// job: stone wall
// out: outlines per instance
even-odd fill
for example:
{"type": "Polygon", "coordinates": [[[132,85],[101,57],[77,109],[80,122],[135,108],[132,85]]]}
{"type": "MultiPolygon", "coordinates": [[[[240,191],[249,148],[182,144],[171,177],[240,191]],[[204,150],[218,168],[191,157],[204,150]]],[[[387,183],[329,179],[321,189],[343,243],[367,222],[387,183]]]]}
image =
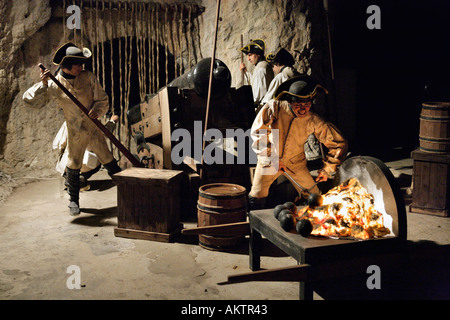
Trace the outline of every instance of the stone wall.
{"type": "MultiPolygon", "coordinates": [[[[50,65],[54,51],[63,41],[63,18],[55,16],[55,1],[43,0],[30,0],[18,1],[0,0],[0,173],[17,177],[41,177],[55,174],[56,153],[52,149],[52,141],[64,119],[61,112],[53,103],[39,110],[27,108],[22,101],[23,92],[39,80],[39,70],[37,66],[39,62],[50,65]]],[[[241,56],[239,51],[242,33],[245,43],[252,39],[261,38],[266,41],[267,53],[275,50],[280,46],[284,47],[293,54],[297,62],[296,67],[301,72],[313,75],[323,80],[327,80],[327,60],[325,19],[321,1],[307,0],[252,0],[246,1],[222,0],[221,4],[217,43],[216,57],[226,63],[231,70],[233,79],[232,86],[240,86],[239,64],[241,56]]],[[[205,11],[199,18],[200,31],[199,58],[210,57],[212,53],[217,1],[213,0],[188,1],[205,7],[205,11]]]]}
{"type": "MultiPolygon", "coordinates": [[[[221,1],[217,41],[216,58],[225,62],[232,72],[233,79],[232,86],[239,86],[241,77],[239,71],[241,55],[238,50],[241,46],[241,35],[243,35],[244,45],[251,39],[263,39],[266,44],[266,54],[275,51],[280,47],[283,47],[292,53],[297,62],[295,66],[299,72],[325,79],[328,62],[325,48],[327,44],[324,13],[321,1],[255,0],[253,1],[221,1]]],[[[203,4],[206,8],[203,18],[201,45],[203,55],[208,57],[212,55],[212,49],[216,16],[217,0],[204,0],[203,4]]],[[[244,62],[248,61],[244,55],[244,62]]],[[[247,63],[250,71],[252,67],[247,63]]]]}

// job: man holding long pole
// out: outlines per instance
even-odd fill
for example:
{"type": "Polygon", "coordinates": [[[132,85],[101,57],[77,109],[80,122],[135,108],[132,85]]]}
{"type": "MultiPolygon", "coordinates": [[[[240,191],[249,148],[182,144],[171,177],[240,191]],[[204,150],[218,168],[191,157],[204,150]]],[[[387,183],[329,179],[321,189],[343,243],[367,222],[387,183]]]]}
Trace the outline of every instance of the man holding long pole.
{"type": "Polygon", "coordinates": [[[110,176],[121,171],[106,143],[105,137],[92,120],[96,120],[104,115],[109,110],[109,101],[107,95],[92,72],[83,69],[83,64],[91,57],[91,53],[87,48],[79,49],[72,43],[66,43],[55,52],[53,63],[60,66],[59,72],[54,78],[48,70],[41,70],[41,81],[33,86],[24,93],[23,98],[24,102],[31,107],[40,108],[47,104],[50,98],[56,99],[63,110],[68,129],[68,153],[67,172],[69,187],[68,187],[70,199],[69,207],[71,216],[80,214],[79,201],[79,178],[84,152],[87,147],[96,154],[99,160],[107,170],[110,176]],[[87,115],[75,105],[70,94],[78,100],[89,111],[87,115]],[[69,91],[69,95],[62,91],[56,82],[64,86],[69,91]]]}

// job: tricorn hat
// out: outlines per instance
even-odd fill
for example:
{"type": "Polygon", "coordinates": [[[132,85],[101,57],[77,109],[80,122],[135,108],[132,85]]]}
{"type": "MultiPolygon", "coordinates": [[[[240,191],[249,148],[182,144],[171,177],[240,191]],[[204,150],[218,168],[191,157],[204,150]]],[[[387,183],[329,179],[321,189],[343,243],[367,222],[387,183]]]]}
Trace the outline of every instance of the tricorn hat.
{"type": "Polygon", "coordinates": [[[274,95],[275,100],[299,100],[312,99],[317,94],[318,90],[322,90],[328,95],[328,91],[322,86],[312,77],[303,75],[303,76],[294,77],[284,82],[279,86],[274,95]]]}
{"type": "Polygon", "coordinates": [[[91,51],[87,48],[79,49],[74,43],[68,42],[59,48],[56,52],[53,59],[53,63],[56,65],[60,65],[70,60],[71,64],[80,63],[85,63],[92,55],[91,51]]]}
{"type": "Polygon", "coordinates": [[[281,48],[275,53],[271,53],[266,56],[266,60],[270,63],[279,63],[286,66],[292,66],[296,63],[293,57],[286,49],[282,48],[281,48]]]}
{"type": "Polygon", "coordinates": [[[246,54],[253,53],[257,54],[264,55],[265,46],[265,42],[261,39],[256,39],[254,40],[250,40],[250,43],[240,49],[240,51],[244,52],[246,54]]]}

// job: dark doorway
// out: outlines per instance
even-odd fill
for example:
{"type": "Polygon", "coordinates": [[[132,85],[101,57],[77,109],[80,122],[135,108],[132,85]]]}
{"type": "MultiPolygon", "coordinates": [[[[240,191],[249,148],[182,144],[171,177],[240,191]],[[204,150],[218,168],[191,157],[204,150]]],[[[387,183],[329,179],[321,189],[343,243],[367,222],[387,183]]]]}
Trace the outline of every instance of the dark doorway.
{"type": "MultiPolygon", "coordinates": [[[[103,61],[97,68],[97,76],[100,82],[105,84],[104,88],[110,99],[110,105],[114,107],[115,113],[120,115],[125,105],[121,105],[121,88],[123,96],[125,92],[125,86],[127,79],[125,79],[126,50],[128,50],[128,57],[131,63],[129,79],[129,96],[128,101],[129,109],[141,102],[140,94],[139,90],[140,86],[138,56],[138,47],[136,37],[130,37],[126,38],[117,38],[112,40],[112,54],[111,51],[111,42],[107,41],[102,44],[98,44],[99,61],[103,61]],[[120,68],[122,71],[122,81],[120,81],[120,68]],[[112,93],[114,93],[115,100],[112,101],[112,93]],[[121,58],[118,57],[121,53],[121,58]]],[[[145,54],[145,70],[150,70],[143,79],[145,88],[153,88],[152,84],[159,84],[157,91],[175,78],[175,60],[173,54],[169,52],[166,54],[166,48],[160,45],[158,50],[153,42],[150,46],[152,49],[153,58],[159,54],[159,59],[152,58],[152,55],[145,54]],[[167,79],[166,78],[166,58],[167,56],[167,79]],[[156,64],[159,60],[159,65],[156,64]]],[[[89,70],[94,70],[92,65],[97,59],[97,46],[94,45],[92,61],[85,66],[89,70]]],[[[149,39],[145,39],[142,46],[149,49],[149,39]]],[[[125,96],[122,100],[126,105],[125,96]]],[[[146,94],[150,94],[154,92],[146,92],[146,94]]]]}

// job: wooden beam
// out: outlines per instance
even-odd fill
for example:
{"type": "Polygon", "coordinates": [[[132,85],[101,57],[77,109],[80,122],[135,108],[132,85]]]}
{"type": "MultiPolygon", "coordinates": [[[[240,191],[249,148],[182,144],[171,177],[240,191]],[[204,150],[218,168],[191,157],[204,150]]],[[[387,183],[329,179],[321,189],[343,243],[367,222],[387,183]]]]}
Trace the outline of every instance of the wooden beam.
{"type": "Polygon", "coordinates": [[[200,227],[188,229],[183,229],[181,233],[185,235],[198,235],[202,234],[206,235],[223,236],[231,236],[246,235],[250,234],[250,227],[249,222],[238,222],[236,223],[225,224],[217,225],[200,227]]]}

